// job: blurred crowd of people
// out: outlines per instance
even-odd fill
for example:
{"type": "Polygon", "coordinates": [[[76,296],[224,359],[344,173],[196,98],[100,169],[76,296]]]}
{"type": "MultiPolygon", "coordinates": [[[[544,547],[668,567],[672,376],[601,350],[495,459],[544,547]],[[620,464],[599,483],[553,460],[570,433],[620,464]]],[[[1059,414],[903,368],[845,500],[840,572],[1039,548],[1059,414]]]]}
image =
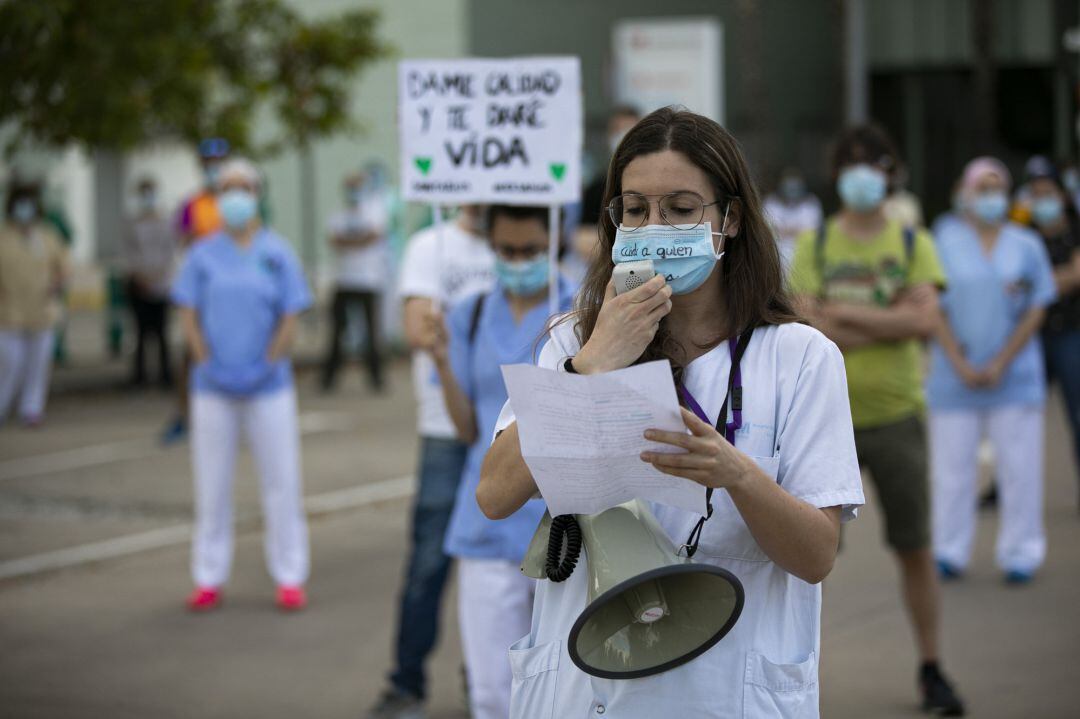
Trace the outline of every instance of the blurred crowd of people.
{"type": "MultiPolygon", "coordinates": [[[[961,580],[970,563],[976,525],[980,443],[989,441],[1001,515],[996,560],[1006,582],[1019,586],[1033,581],[1047,552],[1043,520],[1043,433],[1048,383],[1059,383],[1080,467],[1080,173],[1035,156],[1026,164],[1017,187],[1007,166],[993,157],[973,158],[957,179],[951,209],[925,228],[919,199],[908,189],[903,160],[883,129],[867,126],[850,129],[837,139],[830,172],[841,207],[828,217],[799,167],[784,168],[764,200],[789,285],[805,318],[843,350],[859,462],[868,471],[884,513],[886,542],[895,555],[918,651],[923,702],[947,714],[963,713],[962,702],[939,666],[939,580],[961,580]]],[[[343,206],[326,224],[335,272],[327,314],[327,340],[319,383],[324,392],[335,389],[347,349],[359,348],[373,392],[386,387],[384,302],[401,302],[403,335],[411,351],[420,445],[409,549],[396,616],[396,644],[387,689],[370,712],[371,719],[411,719],[422,716],[427,689],[425,665],[438,639],[440,607],[452,560],[457,560],[461,633],[471,711],[476,718],[507,717],[512,679],[505,648],[529,630],[534,586],[517,569],[544,507],[537,499],[498,523],[482,516],[475,498],[481,462],[507,396],[499,367],[534,360],[548,320],[551,287],[566,312],[597,249],[606,173],[561,213],[562,275],[552,276],[548,259],[548,208],[467,206],[409,238],[394,297],[388,297],[390,212],[376,167],[343,178],[343,206]]],[[[266,518],[266,558],[283,610],[304,608],[309,552],[303,502],[296,392],[289,358],[298,316],[314,303],[304,269],[290,245],[267,224],[262,175],[250,161],[230,156],[225,141],[209,139],[199,147],[206,184],[174,214],[164,212],[155,178],[138,178],[123,248],[125,287],[136,331],[130,381],[147,385],[149,359],[156,357],[156,384],[177,389],[177,411],[162,437],[171,442],[190,435],[196,504],[189,609],[203,611],[219,607],[232,560],[232,485],[238,447],[246,439],[257,463],[266,518]],[[170,314],[178,314],[185,342],[178,362],[168,341],[170,314]]],[[[64,243],[45,219],[39,186],[11,184],[0,239],[0,421],[13,412],[27,426],[42,423],[68,262],[64,243]]],[[[633,108],[618,108],[607,127],[611,153],[640,118],[633,108]]]]}

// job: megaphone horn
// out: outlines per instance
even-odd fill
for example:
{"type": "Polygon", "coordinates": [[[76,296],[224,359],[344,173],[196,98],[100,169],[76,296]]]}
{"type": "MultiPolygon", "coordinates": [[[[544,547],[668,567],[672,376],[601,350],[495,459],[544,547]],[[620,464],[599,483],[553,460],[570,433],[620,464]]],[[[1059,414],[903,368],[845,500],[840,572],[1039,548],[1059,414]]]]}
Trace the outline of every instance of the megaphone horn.
{"type": "MultiPolygon", "coordinates": [[[[716,644],[732,629],[742,611],[744,596],[742,585],[733,574],[717,566],[693,563],[682,557],[646,505],[636,499],[595,515],[579,515],[575,517],[587,557],[588,585],[588,605],[575,622],[569,634],[568,649],[571,659],[582,671],[601,678],[632,679],[660,673],[690,661],[716,644]]],[[[552,577],[551,558],[558,559],[558,551],[549,548],[549,536],[555,536],[559,545],[563,541],[558,535],[568,533],[559,524],[562,517],[554,519],[558,532],[552,535],[552,517],[545,515],[529,548],[522,570],[528,575],[538,578],[552,577]]]]}

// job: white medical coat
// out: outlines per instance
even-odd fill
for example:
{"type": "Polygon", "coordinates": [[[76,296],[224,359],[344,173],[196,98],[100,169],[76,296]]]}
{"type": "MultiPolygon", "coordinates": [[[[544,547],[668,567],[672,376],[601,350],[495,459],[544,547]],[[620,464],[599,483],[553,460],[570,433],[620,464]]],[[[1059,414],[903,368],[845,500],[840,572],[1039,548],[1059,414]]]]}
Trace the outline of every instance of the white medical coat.
{"type": "MultiPolygon", "coordinates": [[[[585,674],[570,661],[566,643],[572,625],[586,605],[586,561],[564,583],[538,582],[530,634],[513,644],[509,653],[514,677],[511,715],[513,719],[659,718],[744,717],[818,718],[818,668],[821,590],[776,566],[756,543],[727,493],[719,489],[713,496],[714,515],[706,524],[695,561],[717,565],[734,573],[745,587],[745,607],[730,633],[702,656],[659,675],[629,680],[601,679],[585,674]]],[[[864,499],[854,443],[843,359],[836,346],[816,330],[798,323],[756,328],[741,363],[743,391],[743,426],[736,434],[736,447],[750,456],[789,493],[817,507],[842,506],[842,521],[851,520],[864,499]]],[[[714,423],[724,399],[730,362],[726,341],[687,366],[683,382],[714,423]]],[[[575,355],[579,347],[570,322],[556,326],[537,363],[544,368],[560,370],[566,357],[575,355]]],[[[657,518],[677,546],[687,538],[699,515],[670,507],[652,505],[657,518]]],[[[513,410],[507,404],[496,429],[501,430],[514,421],[513,410]]]]}

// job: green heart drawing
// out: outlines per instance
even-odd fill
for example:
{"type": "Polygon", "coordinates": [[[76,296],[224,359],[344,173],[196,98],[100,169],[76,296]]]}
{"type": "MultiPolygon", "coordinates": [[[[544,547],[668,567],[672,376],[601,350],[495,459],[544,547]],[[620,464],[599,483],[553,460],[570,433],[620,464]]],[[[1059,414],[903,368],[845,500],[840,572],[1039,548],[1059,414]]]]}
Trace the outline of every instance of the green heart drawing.
{"type": "Polygon", "coordinates": [[[432,158],[428,157],[415,157],[414,162],[421,172],[422,174],[426,176],[430,170],[432,163],[432,158]]]}
{"type": "Polygon", "coordinates": [[[566,165],[562,163],[551,163],[549,166],[551,174],[557,181],[561,181],[565,173],[566,165]]]}

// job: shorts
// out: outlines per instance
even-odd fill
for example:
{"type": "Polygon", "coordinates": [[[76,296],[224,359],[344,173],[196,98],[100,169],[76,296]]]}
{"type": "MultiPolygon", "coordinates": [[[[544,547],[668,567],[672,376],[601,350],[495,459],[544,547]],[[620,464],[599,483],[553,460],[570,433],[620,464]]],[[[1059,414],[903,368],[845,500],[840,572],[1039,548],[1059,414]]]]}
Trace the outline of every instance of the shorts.
{"type": "Polygon", "coordinates": [[[855,430],[855,442],[860,466],[868,470],[885,517],[885,537],[887,544],[895,550],[903,552],[923,549],[930,546],[930,504],[928,484],[928,457],[924,421],[918,416],[885,425],[855,430]]]}

